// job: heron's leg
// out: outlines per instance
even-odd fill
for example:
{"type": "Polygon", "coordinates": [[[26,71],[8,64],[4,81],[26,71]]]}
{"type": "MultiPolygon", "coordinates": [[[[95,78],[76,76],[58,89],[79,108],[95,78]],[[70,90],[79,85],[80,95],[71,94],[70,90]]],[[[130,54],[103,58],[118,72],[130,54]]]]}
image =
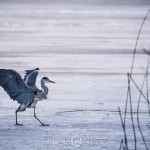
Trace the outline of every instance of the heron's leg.
{"type": "Polygon", "coordinates": [[[16,116],[16,124],[15,125],[23,126],[23,124],[19,124],[17,120],[17,113],[20,112],[27,110],[26,109],[26,107],[22,105],[21,104],[15,112],[16,116]]]}
{"type": "Polygon", "coordinates": [[[34,109],[34,117],[40,122],[42,126],[49,126],[49,124],[45,124],[40,121],[37,117],[35,111],[35,106],[34,109]]]}

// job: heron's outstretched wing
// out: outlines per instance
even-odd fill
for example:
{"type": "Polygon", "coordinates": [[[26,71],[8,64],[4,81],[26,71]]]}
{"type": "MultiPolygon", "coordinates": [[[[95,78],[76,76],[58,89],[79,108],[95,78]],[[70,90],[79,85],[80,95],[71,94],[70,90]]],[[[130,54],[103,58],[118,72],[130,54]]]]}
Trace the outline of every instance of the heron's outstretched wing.
{"type": "Polygon", "coordinates": [[[25,70],[25,74],[24,81],[28,86],[32,87],[36,87],[36,81],[38,74],[38,72],[39,68],[36,68],[32,70],[25,70]]]}
{"type": "Polygon", "coordinates": [[[15,71],[14,70],[0,69],[0,86],[2,86],[6,92],[7,92],[11,99],[18,101],[18,103],[23,104],[27,106],[31,103],[33,102],[34,98],[34,93],[24,82],[19,74],[15,71]]]}
{"type": "Polygon", "coordinates": [[[25,80],[24,81],[27,85],[31,87],[36,85],[36,80],[38,75],[38,71],[35,70],[33,71],[29,74],[27,75],[25,80]]]}

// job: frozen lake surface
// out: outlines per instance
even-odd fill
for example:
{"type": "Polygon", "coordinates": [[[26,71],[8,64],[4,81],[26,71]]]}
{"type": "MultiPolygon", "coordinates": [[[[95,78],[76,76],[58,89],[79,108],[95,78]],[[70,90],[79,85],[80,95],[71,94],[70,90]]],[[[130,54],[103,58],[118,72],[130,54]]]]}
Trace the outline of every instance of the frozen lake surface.
{"type": "MultiPolygon", "coordinates": [[[[38,67],[40,68],[37,84],[39,85],[40,80],[43,76],[47,76],[57,84],[48,84],[50,91],[48,100],[37,103],[37,115],[43,122],[51,124],[49,127],[41,127],[38,122],[33,118],[33,109],[28,109],[24,112],[18,114],[19,122],[24,124],[24,126],[14,126],[15,120],[15,111],[18,106],[17,102],[12,101],[6,93],[0,87],[0,93],[1,97],[0,104],[0,150],[14,149],[18,150],[22,149],[45,150],[51,149],[58,150],[70,150],[75,149],[92,150],[105,149],[114,150],[119,149],[120,141],[123,137],[123,132],[118,112],[118,105],[124,112],[127,88],[127,72],[130,72],[130,68],[132,60],[132,55],[137,35],[143,19],[147,12],[150,6],[149,0],[122,1],[120,0],[90,0],[76,1],[62,0],[51,1],[46,0],[40,1],[36,0],[30,1],[22,1],[0,0],[0,68],[10,68],[19,72],[23,78],[25,69],[32,69],[38,67]]],[[[135,79],[138,85],[141,86],[146,67],[147,57],[141,49],[148,48],[150,39],[150,16],[149,16],[142,31],[135,61],[135,67],[133,71],[135,79]]],[[[140,116],[143,132],[147,142],[150,140],[149,136],[150,122],[147,110],[147,103],[142,99],[140,116]]],[[[130,140],[129,145],[133,147],[133,135],[131,125],[130,116],[127,114],[127,132],[130,140]]],[[[136,88],[132,87],[133,106],[135,112],[139,94],[136,88]]],[[[137,129],[138,147],[139,150],[144,150],[144,145],[137,129]]]]}

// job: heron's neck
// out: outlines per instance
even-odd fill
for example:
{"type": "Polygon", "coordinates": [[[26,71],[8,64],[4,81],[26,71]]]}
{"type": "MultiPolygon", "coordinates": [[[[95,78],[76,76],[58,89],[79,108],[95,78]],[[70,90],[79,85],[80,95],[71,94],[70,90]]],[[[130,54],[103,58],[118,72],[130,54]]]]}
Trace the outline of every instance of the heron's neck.
{"type": "Polygon", "coordinates": [[[41,87],[43,88],[45,96],[46,95],[48,94],[48,88],[49,87],[45,86],[45,83],[42,79],[41,81],[41,87]]]}

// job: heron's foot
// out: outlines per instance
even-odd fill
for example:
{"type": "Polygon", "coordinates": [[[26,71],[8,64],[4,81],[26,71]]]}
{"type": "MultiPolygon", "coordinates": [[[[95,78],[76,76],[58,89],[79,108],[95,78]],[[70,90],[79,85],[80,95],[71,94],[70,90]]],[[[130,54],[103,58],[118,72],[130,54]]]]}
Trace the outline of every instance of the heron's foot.
{"type": "Polygon", "coordinates": [[[23,126],[23,124],[20,124],[16,123],[15,125],[19,126],[23,126]]]}
{"type": "Polygon", "coordinates": [[[42,122],[41,126],[49,126],[49,124],[43,124],[42,122]]]}

